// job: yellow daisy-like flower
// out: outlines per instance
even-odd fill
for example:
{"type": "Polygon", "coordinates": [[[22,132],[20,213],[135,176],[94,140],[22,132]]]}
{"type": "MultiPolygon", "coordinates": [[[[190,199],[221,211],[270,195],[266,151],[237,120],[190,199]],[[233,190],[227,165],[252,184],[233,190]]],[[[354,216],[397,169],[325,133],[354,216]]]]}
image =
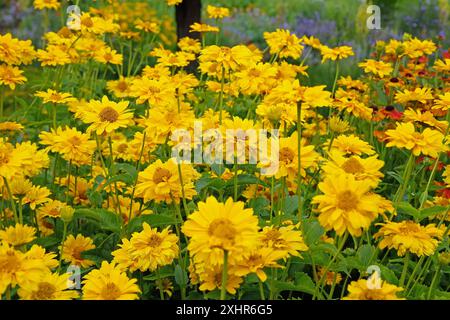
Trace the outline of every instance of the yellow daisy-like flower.
{"type": "Polygon", "coordinates": [[[218,7],[210,5],[208,5],[207,8],[207,13],[209,18],[214,19],[221,19],[229,16],[230,14],[230,12],[228,8],[222,7],[218,7]]]}
{"type": "Polygon", "coordinates": [[[94,60],[104,64],[112,64],[121,65],[123,60],[123,58],[122,54],[117,53],[117,51],[112,49],[109,47],[105,47],[95,53],[94,58],[94,60]]]}
{"type": "Polygon", "coordinates": [[[10,179],[14,176],[23,175],[23,171],[24,167],[32,164],[33,153],[32,155],[24,149],[17,146],[18,145],[14,146],[4,140],[0,140],[0,176],[4,178],[10,179]]]}
{"type": "Polygon", "coordinates": [[[442,95],[438,95],[438,99],[435,100],[432,109],[437,110],[447,111],[450,107],[450,92],[447,92],[442,95]]]}
{"type": "MultiPolygon", "coordinates": [[[[91,238],[82,236],[83,235],[79,234],[75,238],[72,234],[67,237],[62,245],[62,259],[66,262],[86,268],[94,264],[94,262],[88,259],[82,258],[81,253],[96,248],[91,238]]],[[[61,247],[58,248],[61,250],[61,247]]]]}
{"type": "Polygon", "coordinates": [[[413,92],[407,89],[400,91],[395,94],[395,100],[396,102],[401,104],[405,104],[409,102],[419,102],[423,104],[428,103],[426,102],[433,99],[432,89],[428,88],[415,88],[413,92]]]}
{"type": "Polygon", "coordinates": [[[439,72],[445,72],[450,73],[450,59],[445,59],[441,60],[437,60],[434,65],[434,69],[439,72]]]}
{"type": "Polygon", "coordinates": [[[356,181],[353,175],[341,174],[326,177],[324,181],[319,183],[318,187],[323,194],[314,196],[311,204],[319,204],[316,210],[319,214],[318,220],[323,227],[327,230],[335,230],[338,235],[342,235],[347,231],[354,236],[360,236],[363,230],[367,230],[373,221],[379,214],[380,197],[370,192],[371,184],[366,181],[356,181]]]}
{"type": "MultiPolygon", "coordinates": [[[[216,266],[202,265],[198,267],[197,274],[201,283],[199,287],[200,291],[210,291],[222,288],[222,276],[223,270],[221,266],[216,266]]],[[[231,294],[235,294],[240,285],[243,281],[242,277],[236,275],[230,267],[227,271],[226,291],[231,294]]]]}
{"type": "MultiPolygon", "coordinates": [[[[332,142],[331,146],[331,150],[336,150],[344,154],[349,155],[353,154],[358,155],[366,154],[371,155],[375,153],[372,146],[367,142],[362,140],[358,137],[352,134],[353,135],[341,135],[335,138],[332,142]]],[[[327,145],[329,145],[330,141],[327,141],[327,145]]]]}
{"type": "Polygon", "coordinates": [[[61,5],[59,1],[57,0],[34,0],[33,4],[36,9],[38,10],[51,9],[55,10],[59,9],[60,5],[61,5]]]}
{"type": "Polygon", "coordinates": [[[11,132],[18,131],[22,131],[24,128],[22,124],[16,122],[10,121],[3,121],[5,122],[0,122],[0,132],[2,132],[2,133],[10,131],[11,132]]]}
{"type": "Polygon", "coordinates": [[[102,100],[90,100],[87,106],[87,110],[81,111],[81,117],[82,121],[90,125],[86,131],[90,132],[94,131],[99,135],[107,133],[112,133],[115,129],[126,127],[133,123],[133,113],[127,108],[129,103],[128,101],[121,101],[117,103],[109,100],[107,96],[103,96],[102,100]]]}
{"type": "Polygon", "coordinates": [[[126,78],[122,76],[117,80],[113,80],[107,81],[107,87],[108,91],[112,93],[118,98],[125,98],[131,96],[131,86],[133,79],[134,78],[126,78]]]}
{"type": "Polygon", "coordinates": [[[71,58],[69,54],[62,48],[60,46],[54,45],[50,45],[45,49],[47,50],[43,50],[41,49],[37,50],[37,57],[40,62],[41,62],[41,66],[52,66],[63,65],[67,64],[71,62],[71,58]]]}
{"type": "Polygon", "coordinates": [[[178,239],[176,235],[172,234],[168,227],[160,232],[158,232],[156,228],[151,228],[147,223],[143,223],[143,231],[134,233],[130,239],[131,249],[131,257],[136,263],[137,268],[143,271],[154,271],[159,267],[171,264],[178,254],[178,239]]]}
{"type": "Polygon", "coordinates": [[[79,294],[76,290],[70,290],[68,286],[70,274],[66,273],[62,274],[47,272],[41,272],[38,277],[21,285],[17,292],[21,300],[70,300],[78,298],[79,294]]]}
{"type": "Polygon", "coordinates": [[[195,53],[197,53],[201,51],[201,44],[199,40],[188,37],[184,37],[180,39],[178,43],[178,47],[183,51],[195,53]]]}
{"type": "Polygon", "coordinates": [[[291,57],[297,60],[301,55],[303,51],[303,47],[301,44],[301,40],[295,34],[291,34],[288,30],[281,29],[277,29],[273,32],[264,32],[264,37],[270,49],[270,54],[278,55],[281,58],[286,58],[291,57]]]}
{"type": "Polygon", "coordinates": [[[126,273],[114,263],[110,263],[103,261],[100,269],[93,270],[84,277],[82,291],[84,300],[135,300],[139,298],[138,294],[141,292],[137,284],[136,285],[137,279],[129,279],[126,273]]]}
{"type": "MultiPolygon", "coordinates": [[[[170,204],[174,199],[177,203],[181,197],[183,192],[176,162],[172,159],[170,159],[164,163],[159,159],[138,174],[138,182],[136,186],[135,195],[136,197],[143,198],[145,203],[146,201],[153,200],[158,203],[164,201],[170,204]]],[[[191,199],[196,193],[193,182],[199,176],[190,164],[181,164],[185,199],[191,199]]]]}
{"type": "Polygon", "coordinates": [[[35,210],[37,206],[45,203],[49,201],[51,199],[47,197],[50,196],[51,192],[50,191],[47,187],[33,186],[26,193],[22,201],[23,204],[29,204],[30,208],[33,210],[35,210]]]}
{"type": "Polygon", "coordinates": [[[382,78],[391,74],[393,70],[393,68],[391,64],[390,63],[386,63],[382,61],[378,61],[371,59],[366,59],[365,62],[362,62],[357,65],[363,68],[365,73],[371,73],[378,76],[382,78]]]}
{"type": "Polygon", "coordinates": [[[410,122],[406,123],[399,123],[395,129],[385,131],[388,139],[387,147],[392,147],[405,148],[412,151],[415,156],[422,154],[431,156],[432,157],[437,157],[438,153],[447,149],[445,145],[443,144],[444,136],[441,132],[428,128],[427,128],[421,132],[416,132],[413,123],[410,122]]]}
{"type": "Polygon", "coordinates": [[[294,225],[287,226],[283,226],[278,228],[273,226],[267,226],[263,228],[259,235],[260,246],[271,248],[280,253],[283,254],[283,258],[287,258],[289,255],[294,256],[300,256],[299,252],[306,251],[308,250],[308,246],[304,242],[303,236],[299,230],[296,230],[294,225]]]}
{"type": "Polygon", "coordinates": [[[54,90],[50,89],[46,90],[48,91],[39,91],[35,93],[35,96],[42,98],[44,103],[64,104],[75,101],[77,100],[69,93],[58,92],[54,90]]]}
{"type": "Polygon", "coordinates": [[[49,146],[45,149],[50,151],[60,153],[65,160],[70,161],[74,164],[79,165],[85,164],[90,164],[92,155],[96,147],[96,142],[90,139],[90,135],[81,132],[74,128],[65,127],[67,128],[58,127],[56,130],[52,129],[49,133],[44,131],[39,134],[39,138],[41,139],[40,144],[49,146]]]}
{"type": "Polygon", "coordinates": [[[138,19],[135,23],[135,25],[136,29],[144,31],[144,32],[159,33],[160,29],[160,27],[158,23],[157,22],[149,21],[143,21],[142,19],[138,19]]]}
{"type": "Polygon", "coordinates": [[[330,152],[329,159],[323,167],[324,175],[331,175],[344,173],[353,175],[357,181],[366,181],[374,188],[377,186],[383,176],[383,173],[379,171],[383,166],[384,162],[377,159],[377,155],[365,158],[354,155],[348,158],[344,157],[341,152],[334,150],[330,152]]]}
{"type": "Polygon", "coordinates": [[[229,253],[230,262],[240,259],[248,255],[249,251],[256,248],[258,236],[258,219],[253,213],[253,209],[244,209],[244,203],[239,201],[235,202],[230,198],[224,203],[220,203],[212,195],[206,199],[206,202],[199,202],[198,206],[198,210],[188,216],[188,220],[184,224],[182,228],[183,233],[190,237],[190,241],[188,247],[190,254],[198,260],[206,262],[211,265],[220,265],[223,261],[224,250],[229,253]]]}
{"type": "Polygon", "coordinates": [[[0,85],[10,86],[8,87],[13,90],[14,90],[17,84],[23,84],[27,79],[26,77],[21,74],[24,72],[17,67],[9,65],[4,64],[0,64],[0,85]]]}
{"type": "Polygon", "coordinates": [[[361,280],[351,282],[348,287],[349,292],[347,296],[342,299],[345,300],[401,300],[404,298],[400,298],[396,295],[404,289],[391,284],[381,280],[381,287],[377,288],[369,284],[369,280],[363,279],[359,279],[361,280]]]}
{"type": "Polygon", "coordinates": [[[67,204],[57,200],[50,200],[42,206],[37,209],[37,213],[42,217],[44,217],[59,218],[61,215],[61,211],[67,207],[69,207],[67,204]]]}
{"type": "Polygon", "coordinates": [[[432,255],[435,251],[439,242],[442,238],[444,232],[444,228],[438,228],[435,224],[431,224],[424,226],[409,220],[399,222],[390,222],[378,224],[382,226],[378,232],[373,236],[376,238],[382,238],[379,244],[380,249],[388,248],[397,250],[397,254],[400,256],[404,256],[408,251],[420,257],[432,255]]]}
{"type": "Polygon", "coordinates": [[[351,47],[349,46],[341,46],[333,48],[330,48],[326,46],[322,45],[319,49],[322,55],[322,62],[323,64],[326,60],[330,60],[334,61],[343,59],[354,55],[354,53],[351,47]]]}
{"type": "Polygon", "coordinates": [[[270,268],[278,268],[283,267],[276,262],[284,258],[284,254],[282,252],[272,249],[274,248],[261,247],[251,252],[249,256],[245,258],[240,262],[235,267],[234,271],[237,276],[244,276],[251,273],[255,273],[262,282],[264,282],[267,280],[267,276],[263,269],[267,267],[270,268]]]}
{"type": "Polygon", "coordinates": [[[20,285],[28,280],[36,277],[41,272],[46,270],[47,266],[39,259],[34,258],[25,253],[16,250],[5,242],[1,240],[0,245],[0,296],[5,291],[8,286],[14,287],[18,284],[20,285]]]}
{"type": "Polygon", "coordinates": [[[210,26],[212,25],[198,23],[196,22],[190,26],[190,32],[197,32],[201,33],[212,32],[219,32],[219,28],[215,26],[210,26]]]}
{"type": "Polygon", "coordinates": [[[19,224],[9,227],[4,230],[0,230],[0,240],[4,241],[9,244],[13,246],[20,246],[29,243],[35,239],[36,229],[30,226],[19,224]]]}

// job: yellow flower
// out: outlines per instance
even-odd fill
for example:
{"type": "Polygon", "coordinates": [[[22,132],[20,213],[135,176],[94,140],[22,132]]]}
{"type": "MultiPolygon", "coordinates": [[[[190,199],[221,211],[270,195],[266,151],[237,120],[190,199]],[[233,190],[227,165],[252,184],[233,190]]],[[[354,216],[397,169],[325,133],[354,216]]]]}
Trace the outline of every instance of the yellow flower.
{"type": "Polygon", "coordinates": [[[256,248],[257,244],[258,219],[253,213],[253,209],[244,209],[244,203],[239,201],[235,202],[230,198],[224,203],[220,203],[212,195],[203,202],[198,202],[198,210],[189,215],[182,228],[183,233],[190,238],[188,249],[191,255],[198,261],[202,261],[211,265],[219,265],[223,263],[223,257],[225,249],[229,254],[229,258],[230,264],[249,255],[250,250],[256,248]]]}
{"type": "MultiPolygon", "coordinates": [[[[344,154],[350,155],[351,154],[361,155],[364,154],[371,155],[375,153],[372,146],[365,141],[362,140],[356,136],[352,134],[353,135],[341,135],[335,138],[332,142],[331,146],[331,150],[337,150],[344,154]]],[[[327,145],[329,145],[329,141],[327,141],[327,145]]]]}
{"type": "Polygon", "coordinates": [[[424,55],[431,55],[437,48],[433,41],[429,40],[420,40],[415,37],[403,42],[403,54],[401,55],[405,55],[411,58],[418,58],[424,55]]]}
{"type": "Polygon", "coordinates": [[[366,181],[356,181],[353,175],[343,174],[339,175],[327,176],[324,181],[319,183],[318,187],[323,194],[314,196],[311,204],[319,204],[316,210],[319,214],[318,219],[321,225],[327,230],[335,230],[338,235],[342,235],[347,231],[354,236],[360,236],[363,230],[367,230],[373,221],[379,214],[380,199],[377,195],[370,193],[371,185],[366,181]]]}
{"type": "Polygon", "coordinates": [[[35,56],[35,51],[30,40],[23,41],[12,37],[11,33],[7,33],[0,36],[0,62],[3,62],[9,65],[30,64],[33,60],[35,56]]]}
{"type": "Polygon", "coordinates": [[[28,280],[36,277],[41,272],[46,270],[47,266],[39,259],[35,259],[9,246],[7,243],[2,241],[0,244],[0,296],[5,291],[8,286],[14,287],[18,284],[20,285],[28,280]]]}
{"type": "MultiPolygon", "coordinates": [[[[217,289],[221,289],[222,285],[222,275],[223,271],[221,266],[212,266],[204,265],[198,270],[196,270],[201,282],[199,289],[202,291],[211,291],[217,289]]],[[[226,291],[231,294],[236,294],[236,290],[240,285],[243,281],[242,277],[236,275],[233,271],[228,268],[227,273],[226,291]]]]}
{"type": "Polygon", "coordinates": [[[238,276],[244,276],[251,273],[255,273],[262,282],[264,282],[267,280],[267,276],[263,269],[267,267],[270,268],[278,268],[283,267],[276,262],[281,259],[285,256],[282,252],[272,249],[274,248],[261,247],[251,252],[249,256],[245,258],[235,266],[235,274],[238,276]]]}
{"type": "Polygon", "coordinates": [[[439,72],[444,72],[449,73],[450,71],[450,59],[445,59],[443,60],[437,60],[434,65],[434,69],[439,72]]]}
{"type": "Polygon", "coordinates": [[[301,232],[298,230],[296,230],[294,225],[289,225],[276,228],[278,227],[271,226],[267,226],[262,229],[259,236],[260,246],[265,247],[271,248],[279,253],[283,254],[283,258],[287,258],[289,255],[294,256],[300,256],[299,252],[308,250],[307,246],[304,242],[301,232]]]}
{"type": "MultiPolygon", "coordinates": [[[[90,260],[86,259],[81,256],[82,252],[97,248],[96,247],[91,238],[82,236],[83,235],[79,234],[75,238],[72,234],[67,237],[62,245],[62,250],[61,255],[63,260],[71,264],[80,266],[86,268],[94,264],[94,262],[90,260]]],[[[58,248],[61,250],[61,247],[58,248]]]]}
{"type": "Polygon", "coordinates": [[[380,280],[382,286],[379,288],[374,287],[369,284],[369,280],[363,279],[359,279],[361,280],[351,282],[348,287],[349,294],[342,299],[347,300],[403,300],[397,296],[397,293],[404,289],[380,280]]]}
{"type": "Polygon", "coordinates": [[[414,92],[407,89],[404,89],[402,92],[400,91],[395,94],[395,100],[396,102],[401,104],[405,104],[409,102],[419,102],[423,104],[426,104],[428,100],[432,100],[433,99],[432,90],[429,88],[415,88],[414,92]]]}
{"type": "Polygon", "coordinates": [[[344,133],[350,130],[350,124],[345,120],[343,120],[336,116],[331,116],[328,120],[330,130],[333,132],[340,134],[344,133]]]}
{"type": "Polygon", "coordinates": [[[68,287],[69,279],[70,275],[68,273],[62,274],[47,272],[40,273],[38,277],[21,285],[17,292],[21,300],[69,300],[78,298],[79,294],[76,290],[69,290],[68,287]]]}
{"type": "Polygon", "coordinates": [[[170,105],[176,105],[177,103],[175,92],[175,88],[170,81],[168,77],[162,77],[159,79],[151,79],[145,76],[144,77],[135,79],[132,82],[130,89],[130,95],[137,98],[136,102],[139,104],[143,104],[147,102],[150,106],[155,107],[159,106],[164,107],[170,105]]]}
{"type": "Polygon", "coordinates": [[[393,69],[390,63],[386,63],[382,61],[378,61],[371,59],[366,59],[365,62],[362,62],[357,65],[363,68],[364,68],[364,72],[369,73],[371,73],[378,76],[382,78],[391,74],[393,70],[393,69]]]}
{"type": "Polygon", "coordinates": [[[376,155],[371,157],[363,158],[356,155],[351,156],[348,158],[344,157],[341,152],[334,150],[330,152],[329,159],[322,168],[326,176],[343,173],[353,175],[357,181],[365,181],[370,184],[371,187],[375,188],[381,180],[384,174],[379,171],[383,166],[384,162],[377,159],[376,155]]]}
{"type": "Polygon", "coordinates": [[[0,230],[0,240],[4,241],[10,245],[15,246],[19,246],[30,243],[32,241],[36,238],[35,233],[36,235],[36,229],[32,227],[25,225],[18,224],[9,227],[4,230],[0,230]]]}
{"type": "Polygon", "coordinates": [[[71,59],[68,53],[63,49],[59,46],[55,45],[51,45],[47,46],[46,50],[39,49],[37,52],[37,57],[40,62],[41,62],[41,66],[52,66],[63,65],[67,64],[71,62],[71,59]]]}
{"type": "Polygon", "coordinates": [[[8,87],[13,90],[14,90],[17,84],[23,84],[27,79],[21,74],[24,72],[17,67],[4,64],[0,64],[0,85],[10,86],[8,87]]]}
{"type": "Polygon", "coordinates": [[[17,131],[21,131],[24,129],[23,125],[22,125],[19,123],[11,121],[2,121],[4,122],[0,122],[0,132],[5,132],[12,131],[10,132],[17,131]]]}
{"type": "Polygon", "coordinates": [[[76,165],[85,165],[90,164],[92,155],[96,147],[96,142],[90,139],[89,135],[81,132],[74,128],[65,127],[67,128],[58,127],[55,131],[53,128],[49,133],[44,131],[39,134],[40,144],[49,146],[45,149],[50,151],[60,153],[64,159],[71,162],[76,165]]]}
{"type": "Polygon", "coordinates": [[[160,29],[160,27],[158,24],[158,23],[150,21],[143,21],[142,19],[138,19],[135,23],[135,25],[136,29],[144,31],[144,32],[159,33],[160,29]]]}
{"type": "Polygon", "coordinates": [[[68,206],[68,205],[64,203],[57,200],[49,200],[45,205],[40,207],[37,209],[37,213],[44,217],[59,218],[61,214],[61,210],[68,206]]]}
{"type": "Polygon", "coordinates": [[[142,271],[154,271],[159,267],[171,264],[178,254],[178,239],[176,235],[172,234],[168,227],[160,232],[158,232],[156,228],[151,228],[147,223],[143,223],[143,231],[133,233],[130,242],[131,247],[129,252],[132,260],[135,261],[136,268],[142,271]]]}
{"type": "Polygon", "coordinates": [[[30,208],[33,210],[35,210],[37,206],[45,203],[51,200],[47,197],[51,194],[49,189],[47,187],[33,186],[27,192],[22,200],[23,205],[24,204],[29,204],[30,208]]]}
{"type": "Polygon", "coordinates": [[[112,64],[121,65],[123,60],[123,56],[116,51],[108,47],[105,47],[95,53],[94,58],[97,61],[104,64],[112,64]]]}
{"type": "Polygon", "coordinates": [[[131,96],[131,90],[130,90],[133,79],[134,78],[126,78],[122,76],[120,76],[118,80],[113,80],[107,81],[107,88],[109,92],[113,93],[115,97],[120,98],[125,98],[131,96]]]}
{"type": "Polygon", "coordinates": [[[320,278],[325,277],[325,284],[331,286],[334,284],[338,284],[342,281],[342,277],[340,273],[335,272],[331,271],[327,271],[325,275],[325,269],[324,267],[320,267],[317,273],[319,279],[322,279],[320,278]]]}
{"type": "Polygon", "coordinates": [[[373,236],[376,238],[382,238],[379,244],[380,249],[388,248],[397,250],[397,254],[400,256],[404,256],[408,251],[420,257],[432,255],[435,251],[439,242],[442,238],[444,232],[444,228],[438,228],[435,224],[431,224],[424,226],[409,220],[399,222],[390,222],[378,224],[382,226],[378,232],[373,236]]]}
{"type": "Polygon", "coordinates": [[[205,24],[198,23],[196,22],[190,26],[190,32],[197,32],[201,33],[212,32],[219,32],[219,28],[218,27],[205,24]]]}
{"type": "MultiPolygon", "coordinates": [[[[137,197],[143,198],[145,203],[146,201],[153,200],[158,203],[164,201],[170,204],[174,199],[178,204],[183,192],[176,161],[173,158],[164,163],[159,159],[138,174],[138,182],[136,186],[135,195],[137,197]]],[[[185,197],[190,200],[196,193],[193,183],[193,181],[199,177],[198,173],[188,164],[182,164],[181,167],[185,197]]]]}
{"type": "Polygon", "coordinates": [[[22,175],[24,167],[32,164],[32,159],[33,155],[23,149],[13,145],[0,139],[0,176],[9,179],[16,175],[22,175]]]}
{"type": "Polygon", "coordinates": [[[421,124],[425,124],[439,130],[440,132],[445,133],[446,129],[447,129],[448,123],[447,121],[440,121],[435,118],[433,114],[429,111],[422,111],[418,109],[415,110],[411,108],[406,109],[403,114],[405,123],[406,122],[415,122],[421,124]]]}
{"type": "Polygon", "coordinates": [[[388,139],[387,147],[392,147],[405,148],[412,151],[415,156],[419,156],[421,154],[428,155],[432,157],[437,157],[438,153],[446,150],[446,146],[443,143],[444,135],[438,131],[428,128],[420,132],[415,131],[414,125],[410,122],[406,123],[399,123],[395,129],[385,131],[388,139]]]}
{"type": "Polygon", "coordinates": [[[127,108],[129,103],[128,101],[121,101],[117,103],[109,100],[107,96],[103,96],[102,100],[90,100],[86,110],[80,111],[82,121],[90,125],[87,130],[87,132],[95,132],[99,135],[106,133],[110,133],[119,128],[126,127],[133,123],[133,113],[127,108]]]}
{"type": "Polygon", "coordinates": [[[281,58],[286,58],[291,57],[297,60],[301,55],[303,51],[303,46],[301,45],[301,41],[295,34],[291,34],[288,30],[280,29],[277,28],[275,32],[264,32],[264,37],[270,49],[270,54],[277,55],[281,58]]]}
{"type": "Polygon", "coordinates": [[[59,1],[57,0],[34,0],[33,4],[36,9],[39,10],[48,9],[52,9],[56,10],[59,9],[60,5],[59,1]]]}
{"type": "Polygon", "coordinates": [[[39,91],[35,93],[35,96],[42,98],[44,103],[64,104],[75,101],[77,100],[69,93],[58,92],[54,90],[50,89],[46,90],[48,91],[39,91]]]}
{"type": "Polygon", "coordinates": [[[230,12],[228,8],[222,7],[217,7],[210,5],[208,5],[207,8],[207,13],[209,18],[214,19],[221,19],[229,16],[230,14],[230,12]]]}
{"type": "Polygon", "coordinates": [[[201,72],[213,76],[220,78],[222,77],[222,72],[225,76],[231,71],[236,71],[241,68],[250,66],[256,64],[260,59],[247,47],[243,45],[238,45],[231,48],[229,47],[221,47],[214,45],[208,46],[202,50],[199,59],[200,68],[201,72]]]}
{"type": "Polygon", "coordinates": [[[447,92],[442,95],[439,95],[437,99],[433,102],[435,103],[432,109],[446,111],[450,108],[450,92],[447,92]]]}
{"type": "Polygon", "coordinates": [[[141,291],[136,283],[137,279],[129,279],[126,273],[115,265],[115,263],[110,263],[103,261],[100,269],[93,270],[84,277],[82,291],[84,300],[135,300],[139,298],[138,295],[141,291]]]}
{"type": "Polygon", "coordinates": [[[166,0],[168,5],[170,6],[174,6],[179,4],[182,3],[183,0],[166,0]]]}
{"type": "Polygon", "coordinates": [[[330,48],[326,46],[322,45],[319,49],[322,55],[322,62],[323,64],[326,60],[330,60],[334,61],[343,59],[354,55],[354,53],[351,47],[349,46],[341,46],[333,48],[330,48]]]}
{"type": "Polygon", "coordinates": [[[201,50],[201,44],[199,40],[188,37],[184,37],[180,39],[178,43],[178,47],[183,51],[195,53],[199,53],[201,50]]]}

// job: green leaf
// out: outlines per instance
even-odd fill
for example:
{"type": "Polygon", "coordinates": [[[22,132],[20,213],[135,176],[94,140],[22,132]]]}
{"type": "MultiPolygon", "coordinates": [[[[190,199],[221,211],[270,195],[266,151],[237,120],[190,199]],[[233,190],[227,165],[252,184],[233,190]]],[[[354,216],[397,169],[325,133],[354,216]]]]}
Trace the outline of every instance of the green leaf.
{"type": "Polygon", "coordinates": [[[286,197],[285,201],[285,205],[284,207],[285,213],[289,215],[297,211],[299,203],[297,194],[293,196],[290,196],[286,197]]]}
{"type": "Polygon", "coordinates": [[[418,217],[419,221],[431,216],[441,213],[445,212],[450,209],[447,208],[449,207],[439,206],[433,206],[433,207],[422,209],[419,212],[418,217]]]}
{"type": "Polygon", "coordinates": [[[400,213],[409,215],[415,218],[419,216],[420,212],[409,203],[407,202],[400,202],[396,207],[397,211],[400,213]]]}
{"type": "Polygon", "coordinates": [[[175,267],[175,273],[174,271],[175,278],[175,282],[182,287],[186,286],[188,282],[188,276],[185,269],[184,271],[178,263],[175,267]]]}
{"type": "Polygon", "coordinates": [[[364,244],[358,249],[357,254],[359,261],[363,267],[363,268],[367,268],[370,264],[373,256],[376,249],[372,246],[368,244],[364,244]]]}
{"type": "Polygon", "coordinates": [[[111,231],[115,233],[121,233],[122,219],[119,215],[105,209],[88,209],[82,208],[84,209],[76,209],[74,214],[74,218],[85,218],[92,221],[98,223],[101,229],[107,231],[111,231]]]}
{"type": "Polygon", "coordinates": [[[385,280],[389,283],[397,286],[399,281],[395,274],[395,272],[386,266],[384,265],[378,265],[378,266],[380,269],[381,274],[381,278],[385,280]]]}
{"type": "Polygon", "coordinates": [[[324,233],[325,231],[324,229],[317,220],[314,220],[310,221],[308,220],[303,223],[303,233],[305,241],[308,246],[310,246],[316,243],[324,233]]]}

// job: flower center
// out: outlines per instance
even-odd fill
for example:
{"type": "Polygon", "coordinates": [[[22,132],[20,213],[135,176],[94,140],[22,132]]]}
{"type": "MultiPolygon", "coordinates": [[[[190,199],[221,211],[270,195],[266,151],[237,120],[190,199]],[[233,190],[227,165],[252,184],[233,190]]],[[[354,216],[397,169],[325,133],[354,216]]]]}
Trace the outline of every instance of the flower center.
{"type": "Polygon", "coordinates": [[[162,242],[162,238],[159,236],[155,234],[154,234],[150,236],[147,243],[149,246],[154,248],[159,246],[162,242]]]}
{"type": "Polygon", "coordinates": [[[156,184],[167,181],[171,176],[171,172],[168,170],[164,168],[157,168],[154,173],[153,176],[153,182],[156,184]]]}
{"type": "Polygon", "coordinates": [[[295,155],[295,153],[289,148],[283,147],[285,148],[281,148],[280,153],[280,157],[279,155],[280,161],[287,163],[288,164],[289,164],[293,162],[295,155]]]}
{"type": "Polygon", "coordinates": [[[86,18],[82,18],[81,21],[82,25],[84,25],[84,26],[89,28],[94,26],[94,24],[91,18],[89,17],[84,17],[86,18]]]}
{"type": "Polygon", "coordinates": [[[408,235],[420,232],[420,228],[418,225],[411,221],[406,221],[405,224],[400,227],[400,233],[404,235],[408,235]]]}
{"type": "Polygon", "coordinates": [[[33,294],[33,298],[37,300],[52,300],[54,296],[54,294],[56,290],[55,286],[47,282],[40,282],[38,286],[38,290],[33,294]]]}
{"type": "Polygon", "coordinates": [[[226,240],[232,240],[235,238],[236,234],[236,230],[230,220],[223,218],[220,218],[213,220],[210,224],[208,231],[209,236],[213,236],[226,240]]]}
{"type": "Polygon", "coordinates": [[[351,157],[343,163],[342,168],[345,172],[352,174],[354,174],[364,172],[364,168],[358,160],[357,158],[351,157]]]}
{"type": "Polygon", "coordinates": [[[101,120],[102,121],[106,121],[112,123],[118,120],[119,114],[116,110],[110,107],[106,107],[100,112],[99,116],[101,120]]]}
{"type": "Polygon", "coordinates": [[[349,211],[356,208],[358,204],[358,196],[351,191],[350,190],[346,190],[342,192],[340,192],[337,196],[337,207],[345,211],[349,211]]]}
{"type": "Polygon", "coordinates": [[[108,300],[116,300],[121,296],[121,292],[119,288],[113,283],[106,283],[108,284],[104,287],[103,288],[100,294],[103,299],[108,300]]]}
{"type": "Polygon", "coordinates": [[[1,260],[0,261],[0,274],[4,274],[13,273],[20,269],[20,262],[14,251],[10,250],[6,252],[6,256],[1,260]]]}
{"type": "Polygon", "coordinates": [[[123,153],[127,150],[128,146],[127,144],[123,143],[119,145],[117,150],[119,153],[123,153]]]}
{"type": "Polygon", "coordinates": [[[122,92],[126,91],[128,87],[126,82],[124,81],[119,81],[117,85],[117,89],[122,92]]]}

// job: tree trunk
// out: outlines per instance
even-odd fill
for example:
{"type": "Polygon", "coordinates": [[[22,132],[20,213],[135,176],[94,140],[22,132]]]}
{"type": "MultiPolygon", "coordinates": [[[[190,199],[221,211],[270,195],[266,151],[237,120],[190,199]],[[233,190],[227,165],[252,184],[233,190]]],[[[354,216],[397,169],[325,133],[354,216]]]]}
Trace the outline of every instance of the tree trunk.
{"type": "Polygon", "coordinates": [[[179,40],[184,37],[188,36],[195,39],[200,39],[200,33],[195,32],[193,33],[189,33],[190,26],[196,22],[200,23],[201,19],[201,0],[184,0],[176,6],[177,37],[179,40]]]}

